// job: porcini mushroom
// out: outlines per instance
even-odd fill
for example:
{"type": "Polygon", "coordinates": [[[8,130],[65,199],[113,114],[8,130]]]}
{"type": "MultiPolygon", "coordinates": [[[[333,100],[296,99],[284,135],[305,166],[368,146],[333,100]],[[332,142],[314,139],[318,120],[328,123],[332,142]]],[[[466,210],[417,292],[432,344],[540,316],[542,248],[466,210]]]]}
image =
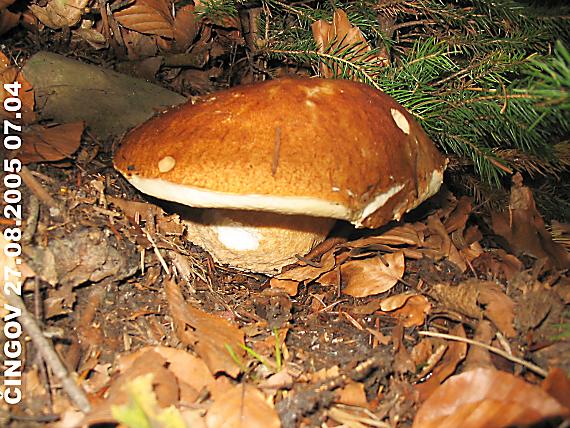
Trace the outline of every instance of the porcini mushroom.
{"type": "Polygon", "coordinates": [[[301,78],[282,78],[275,80],[238,87],[213,94],[195,104],[187,103],[149,120],[126,135],[114,157],[114,166],[140,191],[158,198],[197,208],[204,208],[202,219],[189,223],[189,239],[209,251],[216,260],[246,270],[272,274],[325,239],[336,219],[346,220],[358,227],[375,228],[401,216],[437,192],[442,182],[446,162],[433,143],[407,111],[389,96],[364,84],[351,81],[301,78]]]}

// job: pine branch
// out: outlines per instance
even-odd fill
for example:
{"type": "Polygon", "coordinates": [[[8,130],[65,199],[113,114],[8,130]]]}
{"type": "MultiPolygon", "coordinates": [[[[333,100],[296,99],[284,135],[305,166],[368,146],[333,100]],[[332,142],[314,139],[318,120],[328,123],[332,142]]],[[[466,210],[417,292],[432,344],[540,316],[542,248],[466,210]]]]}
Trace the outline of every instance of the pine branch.
{"type": "Polygon", "coordinates": [[[466,157],[484,181],[498,186],[503,175],[522,169],[534,174],[552,174],[562,168],[553,145],[570,131],[569,107],[570,55],[562,43],[556,43],[553,55],[547,53],[556,36],[564,39],[569,33],[566,19],[552,16],[541,16],[537,10],[512,1],[489,2],[478,0],[463,8],[434,1],[413,1],[395,0],[379,3],[353,2],[348,4],[334,3],[347,11],[352,24],[359,26],[373,47],[379,40],[385,45],[386,32],[399,32],[399,43],[392,42],[393,61],[390,67],[373,59],[379,52],[377,48],[362,56],[362,44],[334,48],[333,44],[322,52],[318,52],[309,25],[317,19],[331,19],[332,7],[326,2],[318,9],[283,3],[279,0],[267,0],[272,16],[265,54],[270,57],[298,61],[317,72],[321,63],[338,72],[338,78],[355,78],[390,94],[413,114],[442,149],[449,153],[466,157]],[[382,17],[392,19],[392,26],[380,28],[382,17]]]}
{"type": "Polygon", "coordinates": [[[195,14],[200,17],[206,18],[214,22],[221,22],[225,18],[232,18],[238,16],[237,2],[233,0],[201,0],[200,5],[195,10],[195,14]]]}

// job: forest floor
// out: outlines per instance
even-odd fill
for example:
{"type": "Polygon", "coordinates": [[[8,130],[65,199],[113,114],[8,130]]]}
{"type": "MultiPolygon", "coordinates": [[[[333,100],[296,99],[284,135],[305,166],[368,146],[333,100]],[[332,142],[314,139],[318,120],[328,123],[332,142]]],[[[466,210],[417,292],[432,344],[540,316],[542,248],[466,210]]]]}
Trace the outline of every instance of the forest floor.
{"type": "MultiPolygon", "coordinates": [[[[4,211],[2,244],[21,243],[21,258],[1,253],[4,290],[17,285],[7,272],[19,272],[27,313],[20,316],[25,331],[19,339],[22,345],[21,399],[17,404],[0,403],[0,425],[8,427],[68,427],[103,424],[137,427],[282,427],[314,426],[379,427],[410,426],[419,427],[562,426],[570,411],[570,254],[561,237],[570,227],[554,222],[547,228],[520,176],[514,176],[509,205],[493,213],[479,209],[468,196],[455,197],[447,188],[400,221],[365,233],[340,223],[321,249],[273,278],[217,265],[207,253],[187,240],[185,227],[177,215],[137,192],[113,167],[111,158],[120,133],[86,117],[78,121],[76,108],[49,105],[41,97],[47,92],[53,101],[61,91],[50,79],[47,63],[25,66],[39,46],[48,46],[108,73],[107,57],[89,49],[80,51],[58,39],[49,44],[40,31],[34,43],[14,36],[0,64],[1,83],[22,82],[22,150],[4,150],[3,160],[21,160],[21,202],[5,197],[5,203],[23,207],[20,218],[4,211]],[[55,360],[62,361],[65,371],[58,370],[55,360]]],[[[227,41],[239,36],[230,28],[204,38],[196,49],[207,57],[210,67],[160,74],[151,59],[121,62],[117,69],[148,76],[190,96],[220,89],[211,79],[223,72],[214,66],[217,51],[227,52],[227,41]]],[[[121,99],[107,95],[99,108],[123,118],[114,110],[121,99]]],[[[75,75],[74,85],[91,85],[81,69],[72,65],[68,75],[75,75]]],[[[14,296],[5,296],[12,309],[3,312],[5,335],[17,302],[14,296]]],[[[13,376],[4,369],[4,396],[13,376]]],[[[3,180],[2,193],[13,188],[11,180],[3,180]]],[[[5,164],[5,177],[14,164],[5,164]]]]}

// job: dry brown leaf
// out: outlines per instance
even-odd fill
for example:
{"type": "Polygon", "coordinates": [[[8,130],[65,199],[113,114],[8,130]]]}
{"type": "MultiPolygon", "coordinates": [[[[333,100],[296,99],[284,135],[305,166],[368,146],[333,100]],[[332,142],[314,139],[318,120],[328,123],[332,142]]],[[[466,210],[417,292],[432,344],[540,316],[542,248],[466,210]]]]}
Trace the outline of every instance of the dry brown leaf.
{"type": "MultiPolygon", "coordinates": [[[[420,400],[423,401],[427,399],[437,390],[441,383],[454,373],[460,362],[463,361],[466,355],[468,346],[464,343],[456,341],[451,341],[439,364],[434,369],[430,378],[425,382],[415,385],[415,389],[419,392],[420,400]]],[[[462,324],[458,324],[449,332],[453,335],[461,337],[466,337],[462,324]]]]}
{"type": "Polygon", "coordinates": [[[477,299],[479,295],[477,280],[469,280],[462,283],[455,285],[441,283],[430,286],[430,296],[437,300],[441,306],[449,310],[455,311],[467,316],[480,319],[483,313],[477,303],[477,299]]]}
{"type": "Polygon", "coordinates": [[[421,295],[403,294],[399,294],[383,300],[381,307],[382,310],[392,317],[398,319],[401,324],[406,327],[418,326],[424,324],[427,315],[431,309],[431,305],[426,297],[421,295]]]}
{"type": "Polygon", "coordinates": [[[503,279],[510,282],[514,278],[521,272],[524,266],[522,262],[516,257],[507,253],[501,249],[495,249],[497,250],[484,252],[472,261],[473,268],[496,279],[503,279]]]}
{"type": "Polygon", "coordinates": [[[568,409],[570,409],[570,380],[565,371],[557,367],[549,370],[548,375],[542,383],[541,388],[560,403],[568,409]]]}
{"type": "Polygon", "coordinates": [[[411,297],[415,296],[414,294],[402,293],[396,295],[390,296],[385,299],[381,301],[379,309],[385,312],[390,312],[402,308],[411,297]]]}
{"type": "Polygon", "coordinates": [[[423,243],[423,238],[413,225],[409,224],[406,224],[401,226],[395,227],[380,235],[362,238],[343,244],[349,248],[362,248],[377,245],[386,245],[390,246],[395,245],[400,245],[421,246],[423,243]]]}
{"type": "Polygon", "coordinates": [[[0,0],[0,10],[4,10],[5,9],[11,5],[15,3],[16,0],[0,0]]]}
{"type": "MultiPolygon", "coordinates": [[[[6,98],[13,97],[13,95],[8,93],[4,88],[4,84],[10,84],[17,82],[22,85],[18,92],[18,97],[21,102],[21,107],[20,111],[22,118],[17,123],[29,124],[36,120],[36,114],[33,112],[35,104],[34,93],[31,85],[26,79],[22,72],[0,51],[0,102],[3,103],[6,98]]],[[[0,118],[3,118],[14,121],[14,113],[8,112],[4,109],[0,109],[0,118]]]]}
{"type": "Polygon", "coordinates": [[[413,428],[482,428],[493,427],[498,428],[522,424],[528,426],[548,418],[567,415],[569,411],[537,386],[529,384],[515,376],[508,373],[490,369],[481,368],[469,371],[452,377],[437,389],[418,411],[413,424],[413,428]]]}
{"type": "Polygon", "coordinates": [[[432,338],[422,338],[417,344],[413,346],[410,355],[415,365],[418,367],[425,365],[425,364],[433,353],[433,342],[434,342],[432,338]]]}
{"type": "Polygon", "coordinates": [[[166,214],[162,208],[149,202],[141,202],[128,200],[111,196],[106,196],[107,201],[111,203],[122,211],[127,216],[134,218],[139,215],[141,219],[148,223],[153,223],[155,218],[163,218],[166,214]]]}
{"type": "Polygon", "coordinates": [[[128,400],[128,396],[124,386],[131,381],[142,375],[153,374],[153,379],[152,384],[160,407],[166,407],[175,404],[179,401],[180,391],[176,376],[171,371],[166,368],[168,364],[165,358],[153,350],[149,349],[135,354],[136,358],[131,358],[128,364],[122,364],[126,368],[112,383],[105,395],[105,401],[100,402],[93,406],[91,411],[85,417],[83,424],[99,424],[103,423],[116,422],[111,413],[111,406],[125,404],[128,400]]]}
{"type": "Polygon", "coordinates": [[[300,282],[298,281],[286,279],[270,278],[270,284],[271,288],[276,289],[282,290],[290,296],[296,296],[300,282]]]}
{"type": "MultiPolygon", "coordinates": [[[[463,368],[466,371],[478,368],[496,368],[492,362],[490,352],[486,349],[480,346],[471,346],[469,348],[463,368]]],[[[482,320],[477,324],[473,340],[490,346],[495,335],[495,331],[489,321],[485,320],[482,320]]]]}
{"type": "Polygon", "coordinates": [[[41,125],[33,125],[27,131],[22,133],[22,137],[26,142],[18,152],[19,158],[24,164],[36,162],[41,162],[58,161],[70,157],[79,147],[84,129],[84,122],[76,122],[67,124],[59,125],[48,127],[41,125]]]}
{"type": "Polygon", "coordinates": [[[244,356],[244,334],[237,326],[225,319],[197,308],[186,303],[178,286],[173,280],[167,280],[164,284],[171,315],[173,319],[175,333],[180,341],[186,344],[194,346],[195,351],[204,361],[213,374],[224,372],[233,377],[239,374],[240,368],[233,359],[228,347],[239,357],[244,356]]]}
{"type": "Polygon", "coordinates": [[[557,282],[554,288],[554,290],[566,305],[570,304],[570,275],[566,275],[561,277],[557,282]]]}
{"type": "Polygon", "coordinates": [[[42,7],[36,4],[32,4],[28,6],[34,15],[45,25],[53,29],[60,29],[66,27],[73,27],[79,22],[86,7],[90,0],[67,0],[63,1],[59,0],[49,0],[46,6],[42,7]]]}
{"type": "Polygon", "coordinates": [[[437,215],[437,213],[428,217],[427,225],[432,235],[426,240],[426,246],[439,252],[442,257],[446,257],[458,267],[463,272],[467,269],[467,265],[460,254],[458,250],[453,243],[445,227],[437,215]]]}
{"type": "Polygon", "coordinates": [[[4,9],[5,10],[0,10],[0,36],[6,33],[16,26],[20,22],[21,13],[14,13],[8,10],[4,9]]]}
{"type": "Polygon", "coordinates": [[[548,258],[548,266],[553,266],[559,269],[567,269],[570,264],[570,252],[560,244],[553,241],[550,233],[546,230],[544,220],[538,211],[531,190],[524,185],[521,173],[513,175],[509,208],[509,212],[493,213],[492,218],[493,229],[496,234],[503,236],[517,253],[529,254],[537,258],[548,258]]]}
{"type": "Polygon", "coordinates": [[[343,293],[355,297],[364,297],[385,292],[391,289],[398,281],[403,276],[405,269],[404,255],[402,251],[391,254],[386,254],[381,258],[377,257],[359,260],[351,260],[341,265],[341,275],[346,284],[343,293]],[[385,266],[384,262],[388,263],[385,266]]]}
{"type": "MultiPolygon", "coordinates": [[[[448,348],[448,344],[440,341],[434,342],[438,344],[437,345],[421,369],[417,374],[417,379],[423,379],[430,374],[430,373],[434,368],[441,360],[448,348]]],[[[419,398],[419,393],[416,392],[416,393],[419,398]]]]}
{"type": "MultiPolygon", "coordinates": [[[[210,371],[202,359],[193,355],[186,351],[174,348],[161,346],[156,346],[152,347],[145,347],[133,353],[120,355],[116,363],[116,367],[120,372],[124,372],[130,368],[136,360],[140,358],[145,352],[155,352],[165,359],[168,365],[168,370],[172,372],[176,377],[180,386],[182,398],[182,390],[186,385],[192,387],[197,394],[205,389],[216,399],[220,394],[225,392],[225,382],[215,378],[210,371]]],[[[197,397],[192,398],[187,393],[185,397],[187,402],[193,402],[197,397]]]]}
{"type": "MultiPolygon", "coordinates": [[[[351,57],[363,59],[382,65],[386,65],[386,58],[375,56],[366,57],[371,50],[371,47],[358,27],[352,26],[345,11],[338,9],[334,12],[332,24],[322,20],[314,22],[311,26],[313,37],[318,47],[318,51],[322,53],[326,53],[332,50],[337,51],[342,50],[351,50],[351,57]],[[353,47],[358,44],[358,49],[353,47]]],[[[341,67],[337,64],[331,62],[323,61],[320,69],[321,75],[328,78],[338,76],[341,71],[341,67]]]]}
{"type": "Polygon", "coordinates": [[[335,402],[338,403],[348,405],[348,406],[367,407],[368,403],[364,386],[365,385],[359,382],[350,381],[342,388],[336,391],[336,397],[335,402]]]}
{"type": "Polygon", "coordinates": [[[176,51],[183,52],[189,48],[195,39],[200,28],[200,20],[194,12],[196,6],[192,5],[186,5],[177,10],[174,22],[173,34],[176,45],[176,51]]]}
{"type": "Polygon", "coordinates": [[[478,303],[484,306],[484,315],[495,324],[495,325],[506,337],[513,337],[517,334],[514,328],[514,302],[504,293],[499,285],[494,282],[488,281],[478,283],[479,294],[478,299],[478,303]]]}
{"type": "Polygon", "coordinates": [[[336,261],[335,254],[336,248],[332,248],[323,255],[318,265],[314,266],[308,265],[295,267],[276,276],[277,279],[284,280],[291,280],[301,282],[309,282],[314,280],[323,274],[333,269],[337,263],[336,261]]]}
{"type": "MultiPolygon", "coordinates": [[[[142,58],[153,57],[158,55],[158,40],[162,40],[159,36],[147,35],[124,28],[120,28],[122,37],[126,46],[128,59],[131,61],[136,61],[142,58]]],[[[129,61],[120,63],[118,70],[128,73],[134,68],[129,61]]]]}
{"type": "Polygon", "coordinates": [[[468,218],[472,211],[471,198],[464,196],[457,201],[456,206],[447,219],[443,222],[447,232],[451,233],[457,230],[462,230],[465,228],[468,218]]]}
{"type": "Polygon", "coordinates": [[[114,13],[114,18],[124,27],[140,33],[155,35],[171,39],[174,37],[174,22],[170,10],[170,3],[166,0],[136,0],[135,3],[125,8],[114,13]]]}
{"type": "Polygon", "coordinates": [[[392,336],[393,348],[395,355],[394,357],[393,368],[395,372],[399,377],[407,373],[414,373],[416,369],[410,353],[404,343],[404,328],[402,324],[397,324],[392,331],[392,336]]]}
{"type": "Polygon", "coordinates": [[[338,266],[332,270],[321,275],[317,280],[318,283],[324,286],[328,286],[333,287],[336,289],[340,289],[341,280],[341,276],[340,267],[338,266]]]}
{"type": "Polygon", "coordinates": [[[102,49],[107,47],[107,40],[103,34],[94,28],[90,27],[80,27],[72,32],[74,38],[78,38],[85,41],[92,47],[95,49],[102,49]]]}
{"type": "Polygon", "coordinates": [[[230,389],[223,396],[219,397],[209,409],[206,418],[207,428],[277,428],[281,426],[279,418],[274,408],[268,404],[263,394],[257,389],[249,385],[241,384],[230,389]]]}

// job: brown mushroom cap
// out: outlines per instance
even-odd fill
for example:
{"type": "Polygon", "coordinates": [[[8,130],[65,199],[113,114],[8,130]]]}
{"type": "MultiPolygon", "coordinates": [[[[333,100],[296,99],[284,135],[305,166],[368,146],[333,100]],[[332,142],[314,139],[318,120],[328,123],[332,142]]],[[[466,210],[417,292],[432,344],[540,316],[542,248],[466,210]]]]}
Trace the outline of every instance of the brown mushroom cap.
{"type": "Polygon", "coordinates": [[[213,94],[196,104],[187,103],[152,119],[128,133],[114,157],[114,165],[133,185],[146,194],[195,207],[267,211],[286,214],[299,214],[347,220],[359,227],[378,227],[410,210],[437,191],[442,181],[445,159],[409,113],[389,96],[366,85],[350,81],[300,78],[283,78],[256,84],[242,86],[213,94]]]}

